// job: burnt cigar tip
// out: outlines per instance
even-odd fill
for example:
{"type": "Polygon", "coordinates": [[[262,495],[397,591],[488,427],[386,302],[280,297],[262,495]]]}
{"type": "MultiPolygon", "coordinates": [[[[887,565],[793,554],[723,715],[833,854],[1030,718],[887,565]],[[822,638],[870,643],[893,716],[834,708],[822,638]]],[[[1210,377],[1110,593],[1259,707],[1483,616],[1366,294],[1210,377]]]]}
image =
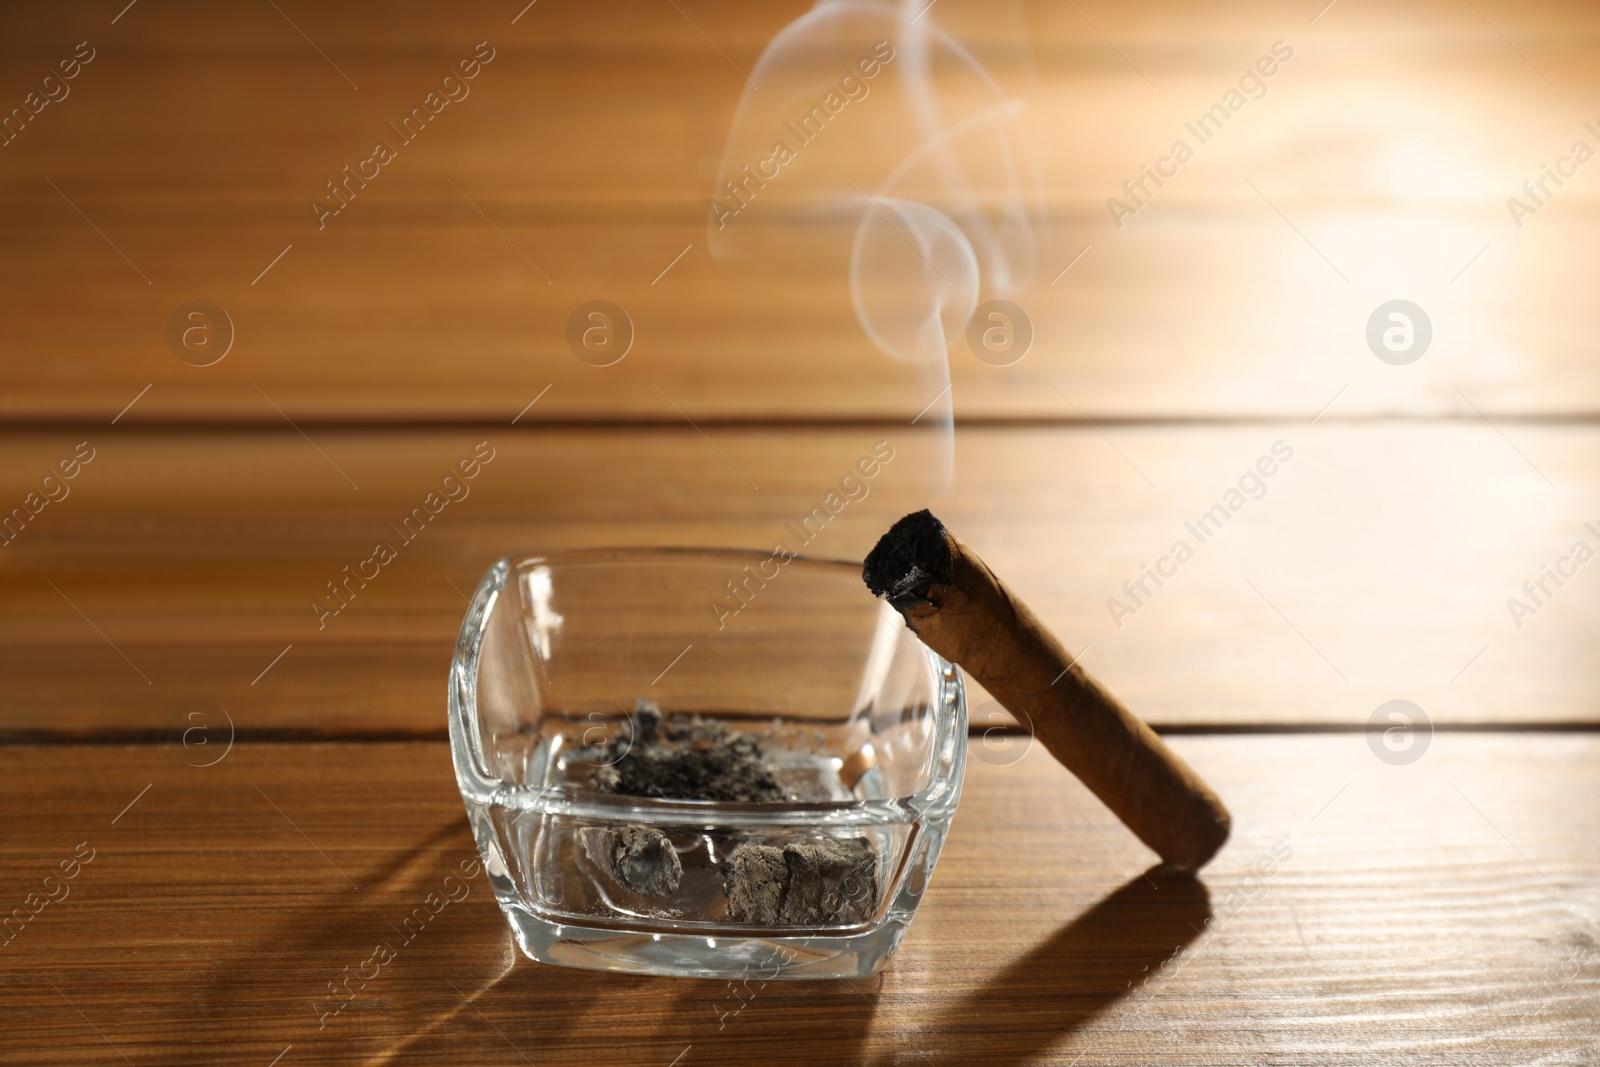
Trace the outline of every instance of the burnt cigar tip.
{"type": "Polygon", "coordinates": [[[944,526],[929,510],[925,509],[902,517],[882,536],[863,562],[862,579],[874,594],[898,603],[908,598],[923,598],[931,585],[951,582],[951,554],[948,535],[944,526]]]}

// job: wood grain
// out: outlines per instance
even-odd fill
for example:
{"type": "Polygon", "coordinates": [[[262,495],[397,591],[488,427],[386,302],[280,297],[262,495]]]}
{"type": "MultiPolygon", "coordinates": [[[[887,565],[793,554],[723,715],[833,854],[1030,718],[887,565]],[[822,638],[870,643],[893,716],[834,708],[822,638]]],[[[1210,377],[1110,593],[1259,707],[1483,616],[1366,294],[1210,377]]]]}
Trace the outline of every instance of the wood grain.
{"type": "MultiPolygon", "coordinates": [[[[1582,567],[1531,614],[1514,618],[1506,605],[1581,540],[1597,546],[1600,441],[1586,427],[1509,427],[1509,440],[1481,424],[1331,426],[1319,423],[1215,428],[963,429],[947,489],[937,435],[911,427],[822,430],[682,429],[323,431],[152,432],[125,428],[7,435],[0,492],[17,503],[82,439],[97,455],[3,552],[0,656],[6,661],[0,720],[8,732],[160,731],[185,722],[191,700],[221,706],[241,730],[442,736],[445,672],[469,592],[492,560],[514,551],[597,544],[715,545],[770,549],[881,439],[896,450],[861,501],[849,504],[803,551],[859,559],[896,517],[930,502],[1136,712],[1163,726],[1335,723],[1359,727],[1387,699],[1413,699],[1438,723],[1596,723],[1596,665],[1588,650],[1600,605],[1592,566],[1582,567]],[[420,536],[405,544],[394,527],[484,439],[496,456],[420,536]],[[1204,544],[1188,529],[1280,440],[1294,455],[1204,544]],[[323,626],[310,605],[379,541],[395,543],[401,557],[323,626]],[[1108,599],[1135,608],[1123,586],[1159,563],[1183,539],[1195,555],[1130,615],[1108,609],[1108,599]]],[[[974,722],[999,721],[975,692],[974,722]]]]}
{"type": "MultiPolygon", "coordinates": [[[[262,392],[301,420],[506,419],[552,381],[546,415],[676,422],[658,388],[705,419],[912,417],[933,396],[922,371],[878,353],[855,318],[847,267],[850,240],[866,210],[846,182],[875,189],[908,122],[888,80],[737,224],[743,258],[713,259],[707,206],[746,82],[765,48],[806,5],[613,3],[567,7],[485,3],[224,8],[193,3],[70,9],[3,12],[1,102],[13,107],[82,39],[98,50],[94,61],[0,153],[0,284],[8,295],[0,335],[0,415],[11,420],[108,419],[151,384],[126,420],[277,420],[262,392]],[[322,229],[309,205],[482,39],[497,50],[471,90],[322,229]],[[635,350],[613,368],[586,367],[563,340],[569,314],[599,296],[626,307],[638,332],[635,350]],[[164,339],[169,315],[191,298],[212,299],[231,315],[238,341],[222,363],[199,369],[177,360],[164,339]]],[[[1518,227],[1505,202],[1587,133],[1600,22],[1591,6],[1549,1],[1491,15],[1446,3],[1338,7],[1316,21],[1265,3],[1162,2],[1127,11],[944,3],[928,18],[970,44],[1005,96],[1027,104],[1017,122],[1038,164],[1035,256],[1010,290],[1036,324],[1035,348],[1013,367],[989,367],[953,337],[954,410],[967,417],[1311,415],[1347,382],[1340,414],[1594,415],[1600,383],[1592,358],[1597,200],[1591,182],[1572,180],[1518,227]],[[1106,206],[1279,39],[1296,57],[1133,218],[1115,226],[1106,206]],[[1430,354],[1408,369],[1371,359],[1363,336],[1370,313],[1396,296],[1422,304],[1436,331],[1430,354]]],[[[941,103],[957,114],[975,101],[951,85],[941,103]]]]}
{"type": "Polygon", "coordinates": [[[1590,845],[1600,821],[1592,773],[1600,740],[1579,734],[1522,738],[1440,735],[1421,760],[1405,767],[1378,762],[1360,737],[1178,739],[1178,747],[1226,796],[1238,819],[1235,838],[1195,886],[1141,873],[1153,858],[1041,750],[1005,767],[973,760],[952,836],[906,942],[881,978],[859,983],[769,984],[635,978],[546,968],[517,957],[482,878],[404,944],[396,924],[473,851],[443,744],[238,745],[212,768],[181,746],[0,749],[8,810],[22,812],[0,843],[8,905],[19,903],[83,841],[93,852],[62,901],[44,906],[0,951],[8,1021],[1,1062],[181,1064],[416,1063],[506,1062],[627,1064],[860,1063],[1323,1063],[1583,1062],[1597,1052],[1591,1020],[1600,1009],[1600,866],[1590,845]],[[337,1016],[327,984],[389,942],[398,956],[337,1016]]]}

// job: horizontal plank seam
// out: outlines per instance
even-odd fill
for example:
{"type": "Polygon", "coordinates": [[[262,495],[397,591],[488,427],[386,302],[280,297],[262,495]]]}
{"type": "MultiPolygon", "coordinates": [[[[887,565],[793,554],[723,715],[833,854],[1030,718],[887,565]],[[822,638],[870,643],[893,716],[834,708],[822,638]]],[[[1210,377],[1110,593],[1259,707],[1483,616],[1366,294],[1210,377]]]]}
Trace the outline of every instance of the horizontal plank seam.
{"type": "MultiPolygon", "coordinates": [[[[0,729],[0,746],[144,746],[181,745],[182,728],[114,728],[86,731],[39,728],[0,729]]],[[[386,729],[328,731],[300,728],[236,730],[234,743],[281,744],[352,744],[398,742],[443,743],[449,739],[445,728],[422,730],[386,729]]],[[[1251,724],[1207,723],[1185,724],[1152,724],[1156,733],[1165,736],[1269,736],[1329,734],[1335,735],[1362,734],[1372,728],[1366,723],[1309,722],[1305,723],[1251,724]]],[[[1433,723],[1432,730],[1439,733],[1600,733],[1600,721],[1534,722],[1433,723]]],[[[968,736],[1021,736],[1026,733],[1018,726],[971,727],[968,736]]]]}
{"type": "MultiPolygon", "coordinates": [[[[1090,414],[1086,417],[1039,415],[957,417],[954,422],[957,429],[1140,427],[1163,428],[1289,425],[1306,422],[1305,412],[1262,414],[1168,415],[1090,414]]],[[[785,429],[903,428],[911,420],[897,413],[893,415],[790,416],[786,415],[726,417],[713,414],[696,415],[697,425],[727,429],[785,429]]],[[[296,420],[299,427],[338,432],[401,432],[423,430],[458,431],[505,430],[511,420],[469,419],[323,418],[303,415],[296,420]]],[[[203,418],[122,422],[117,428],[120,434],[295,433],[281,422],[252,417],[247,419],[203,418]]],[[[596,416],[528,419],[516,425],[518,431],[593,429],[688,430],[681,419],[654,417],[623,418],[596,416]]],[[[1319,425],[1401,425],[1482,424],[1484,416],[1476,412],[1440,414],[1371,414],[1325,415],[1317,420],[1319,425]]],[[[105,428],[101,420],[29,419],[21,416],[0,422],[0,434],[76,433],[105,428]]],[[[1524,425],[1600,425],[1600,412],[1525,412],[1487,411],[1492,421],[1524,425]]]]}

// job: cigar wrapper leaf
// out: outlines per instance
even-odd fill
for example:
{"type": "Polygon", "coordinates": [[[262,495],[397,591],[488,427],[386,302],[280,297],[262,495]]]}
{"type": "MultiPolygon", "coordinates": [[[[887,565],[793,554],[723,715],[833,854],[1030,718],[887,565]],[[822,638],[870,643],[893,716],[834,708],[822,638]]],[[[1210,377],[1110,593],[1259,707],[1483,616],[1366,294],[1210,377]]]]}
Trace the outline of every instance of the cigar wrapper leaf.
{"type": "Polygon", "coordinates": [[[875,594],[886,598],[928,648],[963,668],[1031,731],[1034,737],[1172,868],[1193,873],[1211,859],[1228,838],[1232,817],[1208,785],[1145,724],[1073,660],[1051,632],[972,551],[955,539],[931,513],[924,511],[904,517],[881,539],[863,565],[863,578],[875,594]]]}

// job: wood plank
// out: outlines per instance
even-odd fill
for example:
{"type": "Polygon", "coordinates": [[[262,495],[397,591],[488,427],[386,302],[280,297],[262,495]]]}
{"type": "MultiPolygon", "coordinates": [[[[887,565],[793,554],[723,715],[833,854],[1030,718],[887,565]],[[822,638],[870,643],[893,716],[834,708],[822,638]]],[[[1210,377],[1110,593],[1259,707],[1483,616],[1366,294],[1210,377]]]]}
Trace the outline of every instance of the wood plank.
{"type": "MultiPolygon", "coordinates": [[[[665,395],[705,419],[911,417],[935,394],[924,369],[887,358],[868,342],[852,304],[847,253],[865,209],[844,180],[871,190],[916,144],[892,63],[871,95],[737,220],[737,258],[713,259],[707,209],[730,136],[759,138],[816,93],[773,70],[767,118],[738,120],[744,74],[806,6],[718,3],[672,7],[626,3],[534,7],[513,25],[505,4],[296,6],[235,11],[193,2],[134,7],[13,9],[0,14],[0,102],[15,106],[83,39],[97,51],[60,103],[45,106],[0,158],[0,284],[8,295],[0,338],[0,416],[13,420],[108,419],[151,385],[125,419],[277,419],[274,402],[301,420],[505,419],[553,381],[546,411],[569,418],[678,419],[665,395]],[[497,51],[470,91],[322,229],[309,205],[482,39],[497,51]],[[603,296],[629,311],[638,342],[621,364],[596,369],[569,352],[564,329],[577,305],[603,296]],[[175,358],[164,332],[178,305],[200,297],[226,309],[238,340],[222,363],[198,369],[175,358]]],[[[1592,255],[1600,202],[1586,178],[1569,181],[1519,227],[1505,203],[1588,132],[1600,17],[1590,5],[1550,0],[1490,14],[1443,2],[1338,7],[1314,23],[1260,2],[1164,4],[1135,11],[1029,7],[1026,21],[993,17],[990,5],[945,0],[925,19],[969,43],[1007,97],[1027,102],[1017,126],[1038,162],[1037,256],[1010,287],[988,271],[981,294],[1012,293],[1036,325],[1034,350],[1012,367],[988,366],[957,340],[949,357],[959,415],[1055,418],[1313,413],[1347,382],[1339,413],[1566,414],[1600,412],[1592,255]],[[1117,227],[1106,206],[1281,38],[1296,57],[1132,219],[1117,227]],[[1430,353],[1406,369],[1379,363],[1363,340],[1373,309],[1398,296],[1421,304],[1436,331],[1430,353]]],[[[866,273],[889,293],[923,285],[921,263],[866,273]]],[[[954,80],[942,86],[941,106],[958,115],[984,102],[954,80]]],[[[997,191],[977,173],[972,195],[993,204],[997,191]]]]}
{"type": "Polygon", "coordinates": [[[1593,774],[1600,737],[1568,734],[1533,738],[1445,735],[1408,767],[1378,762],[1360,737],[1180,738],[1177,744],[1234,807],[1237,834],[1197,886],[1141,874],[1152,857],[1040,749],[1007,767],[972,762],[962,807],[923,907],[887,972],[869,982],[751,984],[623,977],[542,967],[517,957],[481,876],[406,944],[393,928],[473,850],[443,744],[239,745],[212,768],[185,767],[180,746],[0,748],[10,826],[0,845],[8,904],[19,904],[82,843],[94,852],[61,901],[47,905],[0,952],[8,1028],[0,1063],[243,1064],[516,1062],[617,1065],[918,1062],[1079,1064],[1284,1062],[1333,1064],[1585,1063],[1597,1054],[1592,1022],[1600,1008],[1600,863],[1592,846],[1600,816],[1593,774]],[[330,984],[387,942],[398,956],[340,1014],[318,1021],[330,984]]]}
{"type": "MultiPolygon", "coordinates": [[[[240,729],[442,736],[445,673],[468,593],[494,558],[518,550],[617,544],[710,545],[771,549],[882,439],[896,456],[803,552],[858,559],[895,518],[928,502],[1021,592],[1095,673],[1151,721],[1168,726],[1322,723],[1361,726],[1385,700],[1412,699],[1437,723],[1596,723],[1600,676],[1589,646],[1600,619],[1599,571],[1571,559],[1575,542],[1599,546],[1600,436],[1587,427],[1504,427],[1510,440],[1484,424],[1315,425],[1216,428],[962,429],[947,489],[937,434],[911,427],[815,430],[573,429],[518,428],[371,432],[151,432],[120,427],[74,433],[12,433],[5,437],[0,499],[17,504],[83,439],[96,458],[4,549],[0,643],[6,677],[0,719],[9,734],[182,729],[193,700],[223,707],[240,729]],[[483,439],[496,451],[469,491],[408,545],[393,527],[483,439]],[[321,628],[312,602],[379,541],[394,542],[401,558],[321,628]],[[1294,455],[1204,544],[1189,528],[1280,440],[1294,455]],[[1141,606],[1122,588],[1168,557],[1181,539],[1195,554],[1141,606]],[[1555,565],[1577,570],[1537,606],[1521,586],[1555,565]],[[1531,608],[1513,618],[1511,597],[1531,608]]],[[[973,694],[974,720],[991,722],[982,694],[973,694]]]]}

